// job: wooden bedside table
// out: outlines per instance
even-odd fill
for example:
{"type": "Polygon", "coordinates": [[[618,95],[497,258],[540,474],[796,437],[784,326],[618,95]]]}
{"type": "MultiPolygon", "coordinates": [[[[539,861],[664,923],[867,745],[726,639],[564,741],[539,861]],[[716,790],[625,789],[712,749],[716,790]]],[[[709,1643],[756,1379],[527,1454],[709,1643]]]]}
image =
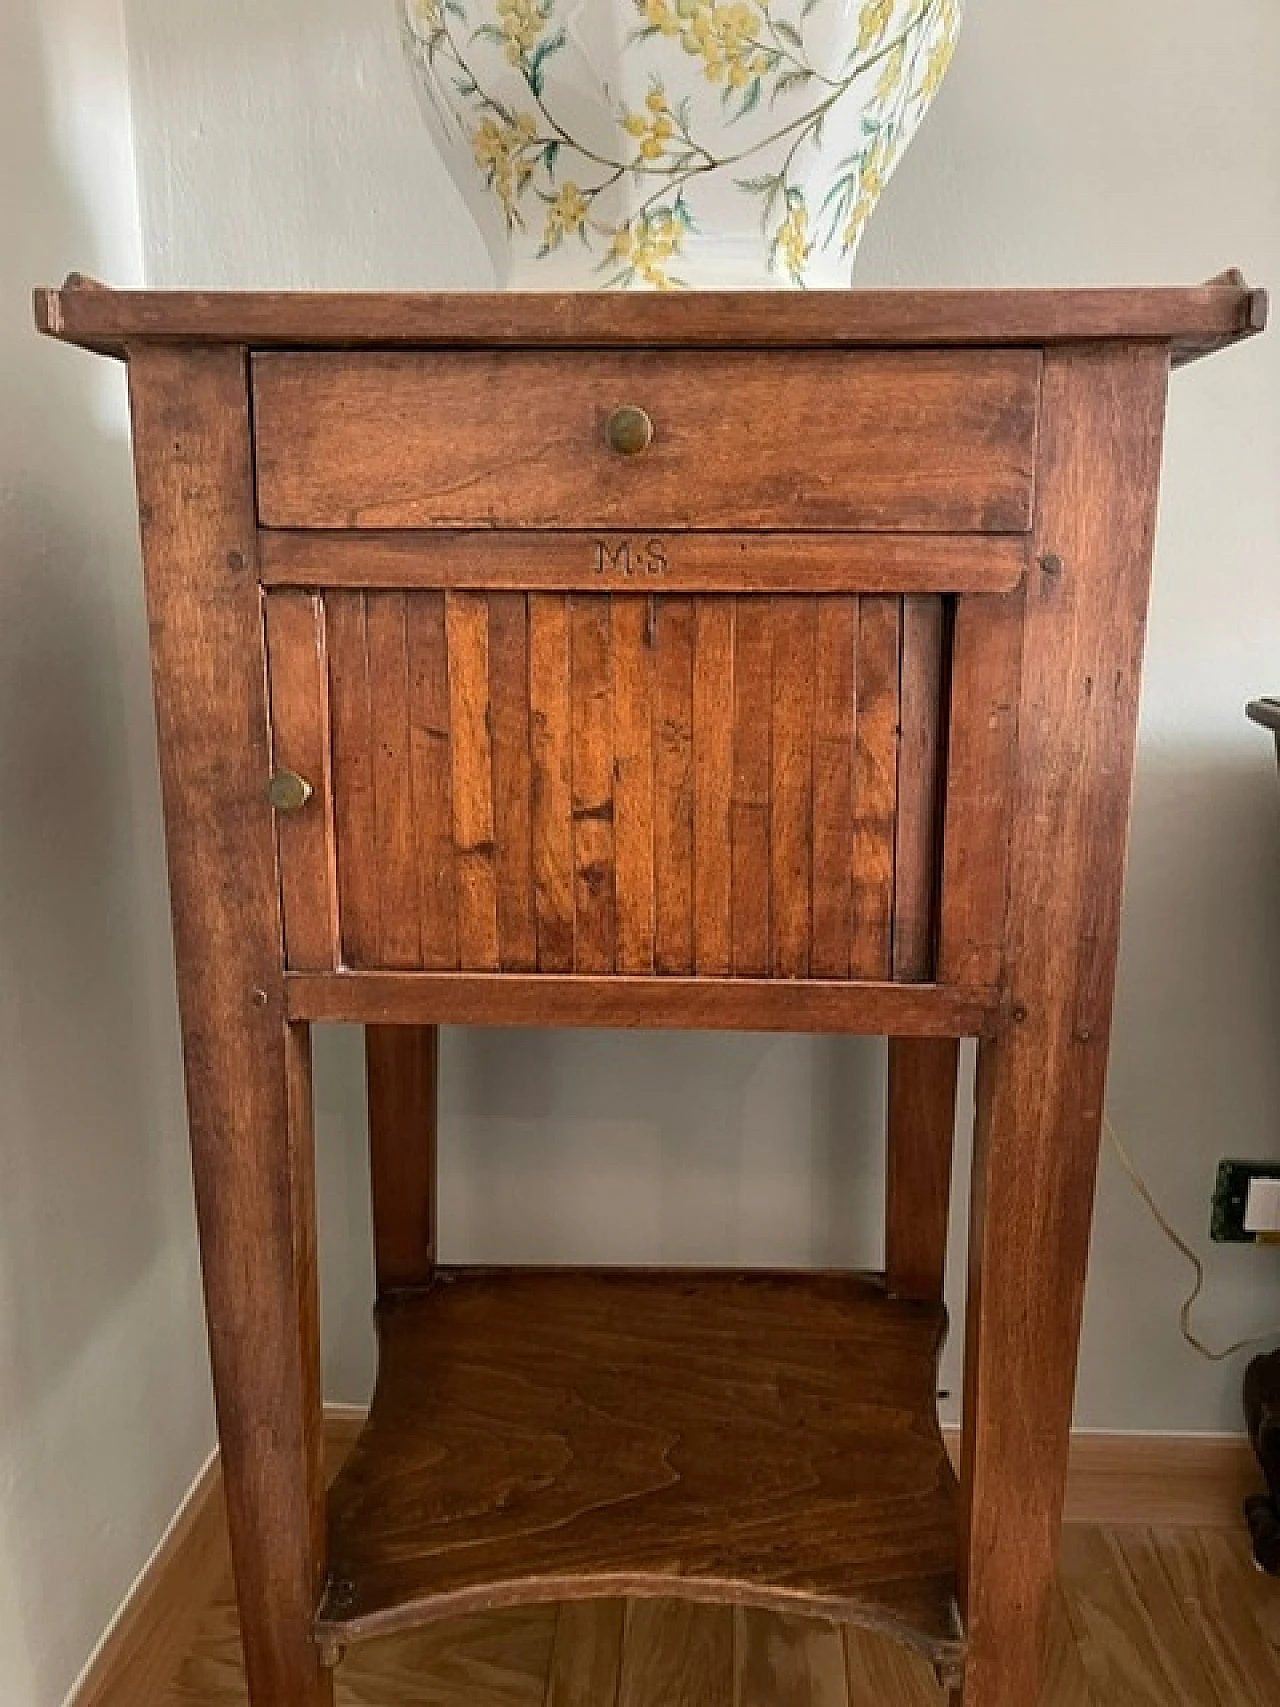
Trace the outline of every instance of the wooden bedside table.
{"type": "Polygon", "coordinates": [[[1168,367],[1261,329],[1265,300],[1233,274],[1196,290],[621,297],[219,295],[111,292],[76,282],[36,299],[43,330],[129,361],[193,1151],[214,1374],[248,1675],[255,1707],[321,1707],[344,1644],[482,1606],[607,1592],[738,1600],[878,1626],[925,1652],[968,1707],[1029,1707],[1036,1697],[1061,1506],[1109,1029],[1135,721],[1168,367]],[[438,1268],[433,1224],[437,1024],[758,1027],[886,1034],[890,1037],[886,1275],[438,1268]],[[311,1023],[363,1021],[367,1032],[381,1368],[368,1427],[325,1504],[322,1480],[309,1061],[311,1023]],[[979,1037],[962,1478],[952,1475],[934,1408],[959,1037],[979,1037]]]}

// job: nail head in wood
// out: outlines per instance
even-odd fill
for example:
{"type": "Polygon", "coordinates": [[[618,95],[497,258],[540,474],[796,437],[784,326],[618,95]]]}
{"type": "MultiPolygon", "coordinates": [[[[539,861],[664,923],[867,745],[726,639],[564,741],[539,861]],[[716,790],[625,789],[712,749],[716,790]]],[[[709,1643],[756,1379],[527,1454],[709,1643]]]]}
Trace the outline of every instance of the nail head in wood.
{"type": "Polygon", "coordinates": [[[272,807],[278,812],[294,812],[300,810],[313,795],[313,786],[296,772],[287,769],[276,772],[272,777],[268,786],[268,798],[272,807]]]}
{"type": "Polygon", "coordinates": [[[654,436],[654,427],[652,419],[644,409],[634,406],[624,405],[612,410],[606,426],[606,437],[611,449],[620,455],[631,456],[639,454],[648,448],[654,436]]]}

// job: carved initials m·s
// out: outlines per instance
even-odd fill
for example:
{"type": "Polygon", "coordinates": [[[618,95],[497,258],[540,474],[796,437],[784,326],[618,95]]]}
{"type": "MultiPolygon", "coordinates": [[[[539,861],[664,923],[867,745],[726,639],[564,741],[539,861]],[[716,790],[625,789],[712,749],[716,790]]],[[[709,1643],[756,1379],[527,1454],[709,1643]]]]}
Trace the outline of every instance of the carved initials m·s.
{"type": "Polygon", "coordinates": [[[641,542],[633,555],[633,541],[626,537],[614,544],[602,538],[594,541],[597,574],[630,577],[638,573],[656,576],[666,574],[668,567],[665,541],[654,536],[641,542]]]}
{"type": "Polygon", "coordinates": [[[624,539],[614,547],[606,540],[595,540],[597,557],[596,572],[602,575],[609,573],[628,576],[632,574],[630,539],[624,539]]]}

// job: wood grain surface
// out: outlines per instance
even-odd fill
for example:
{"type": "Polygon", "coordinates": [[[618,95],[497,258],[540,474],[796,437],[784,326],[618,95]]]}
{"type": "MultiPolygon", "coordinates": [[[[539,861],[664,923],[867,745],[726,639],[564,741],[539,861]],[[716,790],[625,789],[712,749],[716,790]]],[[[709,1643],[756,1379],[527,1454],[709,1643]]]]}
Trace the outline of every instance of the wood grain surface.
{"type": "MultiPolygon", "coordinates": [[[[336,1675],[337,1707],[566,1707],[611,1707],[620,1699],[654,1701],[660,1707],[704,1707],[724,1699],[739,1707],[943,1707],[944,1700],[927,1661],[884,1635],[751,1608],[736,1608],[727,1655],[722,1609],[686,1604],[668,1616],[606,1600],[506,1610],[438,1624],[416,1633],[353,1648],[336,1675]],[[718,1656],[722,1671],[708,1677],[710,1655],[718,1656]]],[[[1049,1669],[1041,1707],[1262,1707],[1280,1697],[1280,1585],[1255,1573],[1243,1532],[1069,1527],[1064,1534],[1060,1578],[1050,1612],[1049,1669]]],[[[234,1609],[225,1588],[193,1608],[197,1623],[169,1689],[155,1688],[158,1707],[246,1707],[234,1609]]],[[[138,1694],[123,1692],[75,1706],[137,1707],[138,1694]]]]}
{"type": "Polygon", "coordinates": [[[379,1313],[380,1373],[368,1424],[330,1494],[330,1576],[318,1623],[322,1634],[344,1643],[484,1606],[625,1592],[822,1610],[896,1633],[938,1661],[953,1662],[959,1651],[953,1592],[955,1482],[935,1416],[935,1365],[944,1319],[939,1305],[890,1301],[880,1283],[858,1276],[580,1271],[443,1271],[427,1294],[386,1304],[379,1313]]]}
{"type": "Polygon", "coordinates": [[[587,973],[612,973],[616,964],[616,887],[614,798],[612,600],[605,594],[573,596],[569,604],[570,773],[574,873],[575,969],[587,973]]]}
{"type": "Polygon", "coordinates": [[[950,1210],[960,1044],[953,1038],[893,1038],[889,1039],[887,1085],[887,1149],[885,1235],[887,1284],[893,1295],[939,1301],[943,1295],[950,1210]]]}
{"type": "Polygon", "coordinates": [[[900,683],[903,601],[876,595],[860,600],[856,690],[854,779],[851,822],[852,850],[852,919],[851,974],[857,978],[891,978],[900,739],[900,683]]]}
{"type": "MultiPolygon", "coordinates": [[[[288,944],[299,943],[298,969],[477,971],[929,981],[933,966],[945,681],[943,602],[935,595],[583,593],[374,588],[313,594],[279,587],[266,596],[278,748],[318,781],[319,793],[280,827],[288,944]]],[[[994,816],[1000,805],[984,772],[985,746],[968,765],[994,816]]]]}
{"type": "Polygon", "coordinates": [[[1267,293],[1249,287],[1240,272],[1231,269],[1198,286],[1008,290],[707,292],[628,296],[623,314],[608,293],[448,293],[129,291],[83,288],[74,274],[62,289],[40,288],[33,294],[37,327],[50,335],[118,355],[148,340],[286,347],[491,346],[590,346],[829,347],[1047,345],[1108,339],[1150,340],[1171,347],[1175,361],[1190,359],[1261,331],[1266,323],[1267,293]]]}
{"type": "Polygon", "coordinates": [[[609,1026],[613,1027],[845,1032],[873,1035],[976,1037],[995,1029],[1000,996],[997,986],[969,987],[840,980],[778,980],[766,978],[689,978],[615,974],[559,976],[505,974],[340,972],[331,974],[295,973],[286,975],[286,1002],[292,1019],[389,1025],[609,1026]]]}
{"type": "Polygon", "coordinates": [[[1022,645],[1004,940],[1008,1006],[995,1034],[978,1048],[965,1376],[965,1606],[969,1637],[966,1688],[978,1707],[1022,1707],[1037,1696],[1067,1467],[1070,1421],[1104,1095],[1168,363],[1159,351],[1120,348],[1054,353],[1046,363],[1036,544],[1040,567],[1029,583],[1022,645]]]}
{"type": "Polygon", "coordinates": [[[308,1029],[288,1023],[283,1000],[282,923],[273,816],[265,794],[269,770],[265,635],[255,570],[248,403],[243,353],[229,348],[190,353],[156,348],[130,366],[130,392],[192,1156],[213,1375],[249,1672],[259,1701],[325,1707],[332,1694],[311,1638],[311,1612],[323,1567],[320,1390],[308,1029]]]}
{"type": "Polygon", "coordinates": [[[812,936],[809,968],[814,977],[844,978],[851,972],[854,935],[854,825],[858,652],[860,606],[856,598],[827,597],[817,601],[813,697],[812,936]]]}
{"type": "Polygon", "coordinates": [[[365,1028],[367,1105],[369,1135],[371,1202],[378,1295],[430,1283],[436,1261],[436,1195],[438,1032],[434,1026],[370,1026],[365,1028]]]}
{"type": "MultiPolygon", "coordinates": [[[[1138,1643],[1160,1654],[1162,1617],[1170,1615],[1162,1579],[1176,1583],[1175,1618],[1190,1618],[1208,1673],[1204,1707],[1250,1707],[1271,1700],[1280,1658],[1280,1585],[1256,1573],[1239,1515],[1244,1494],[1258,1485],[1259,1471],[1246,1437],[1075,1436],[1059,1587],[1051,1610],[1048,1670],[1043,1707],[1110,1707],[1116,1671],[1125,1668],[1125,1701],[1150,1684],[1138,1643]],[[1124,1555],[1124,1571],[1097,1571],[1092,1536],[1124,1555]],[[1148,1571],[1159,1580],[1159,1594],[1147,1596],[1148,1571]],[[1109,1692],[1095,1697],[1091,1675],[1109,1692]]],[[[605,1600],[556,1604],[445,1622],[405,1636],[356,1646],[335,1674],[338,1707],[455,1707],[459,1700],[484,1702],[489,1688],[525,1690],[544,1707],[595,1707],[615,1701],[622,1664],[644,1666],[647,1650],[624,1640],[626,1602],[605,1600]],[[529,1671],[546,1654],[550,1621],[554,1628],[543,1695],[529,1671]]],[[[202,1482],[71,1700],[70,1707],[243,1707],[246,1699],[236,1620],[230,1597],[225,1514],[216,1463],[202,1482]]],[[[733,1677],[744,1703],[758,1690],[812,1691],[812,1707],[844,1707],[841,1677],[847,1671],[849,1707],[941,1707],[932,1668],[915,1652],[878,1633],[741,1607],[735,1613],[733,1677]]],[[[365,1415],[343,1409],[325,1419],[328,1473],[336,1474],[358,1437],[365,1415]]]]}
{"type": "MultiPolygon", "coordinates": [[[[892,965],[895,978],[927,979],[934,967],[939,879],[938,843],[945,782],[943,710],[952,700],[949,679],[949,604],[935,596],[913,596],[902,599],[900,666],[898,783],[896,805],[892,965]]],[[[963,683],[954,698],[964,696],[963,683]]]]}
{"type": "Polygon", "coordinates": [[[297,590],[264,603],[270,691],[271,771],[291,770],[312,784],[313,796],[303,811],[275,815],[284,935],[289,963],[299,968],[320,970],[338,965],[339,924],[331,762],[330,716],[323,602],[318,597],[297,590]]]}
{"type": "Polygon", "coordinates": [[[1011,812],[1025,599],[1021,591],[1004,597],[958,598],[954,615],[943,837],[940,874],[938,969],[950,981],[999,980],[1003,968],[1011,812]]]}
{"type": "Polygon", "coordinates": [[[256,1707],[328,1707],[340,1645],[399,1632],[391,1683],[465,1698],[739,1707],[922,1700],[922,1658],[972,1707],[1032,1707],[1044,1678],[1061,1707],[1172,1701],[1223,1707],[1276,1696],[1276,1627],[1223,1544],[1170,1552],[1155,1533],[1096,1532],[1079,1541],[1065,1619],[1053,1587],[1107,1053],[1165,387],[1170,365],[1259,330],[1266,301],[1232,273],[1194,291],[600,298],[120,295],[80,279],[37,299],[42,330],[131,355],[131,391],[202,1261],[249,1688],[256,1707]],[[435,1270],[433,1158],[436,1023],[865,1030],[891,1035],[887,1282],[824,1274],[435,1270]],[[373,1412],[324,1509],[309,1026],[322,1018],[367,1023],[382,1365],[373,1412]],[[957,1035],[979,1032],[960,1492],[934,1409],[957,1035]],[[653,441],[632,458],[610,447],[607,419],[624,402],[650,412],[653,441]],[[311,782],[303,807],[271,817],[264,789],[273,764],[311,782]],[[804,1609],[901,1639],[893,1649],[800,1622],[804,1609]]]}
{"type": "Polygon", "coordinates": [[[1019,535],[763,533],[668,531],[658,535],[585,530],[434,530],[372,531],[260,529],[259,572],[264,586],[304,588],[491,588],[518,591],[597,591],[606,588],[675,592],[1003,593],[1016,589],[1028,565],[1027,540],[1019,535]]]}
{"type": "Polygon", "coordinates": [[[264,526],[291,528],[432,528],[807,529],[1019,533],[1029,528],[1040,355],[1037,351],[716,353],[689,351],[563,355],[550,352],[260,355],[253,361],[259,514],[264,526]],[[653,421],[653,443],[639,455],[621,456],[606,441],[606,419],[618,405],[642,406],[653,421]]]}

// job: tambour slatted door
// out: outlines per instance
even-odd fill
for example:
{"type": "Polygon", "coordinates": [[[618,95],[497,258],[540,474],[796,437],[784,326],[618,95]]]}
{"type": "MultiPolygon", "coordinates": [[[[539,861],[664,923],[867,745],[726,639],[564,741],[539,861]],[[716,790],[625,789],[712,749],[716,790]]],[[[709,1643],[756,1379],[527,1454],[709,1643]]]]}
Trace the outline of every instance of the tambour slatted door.
{"type": "Polygon", "coordinates": [[[281,825],[286,939],[291,967],[680,975],[925,981],[933,975],[947,602],[938,594],[578,592],[384,588],[308,590],[276,588],[266,600],[275,761],[319,779],[321,809],[281,825]]]}

